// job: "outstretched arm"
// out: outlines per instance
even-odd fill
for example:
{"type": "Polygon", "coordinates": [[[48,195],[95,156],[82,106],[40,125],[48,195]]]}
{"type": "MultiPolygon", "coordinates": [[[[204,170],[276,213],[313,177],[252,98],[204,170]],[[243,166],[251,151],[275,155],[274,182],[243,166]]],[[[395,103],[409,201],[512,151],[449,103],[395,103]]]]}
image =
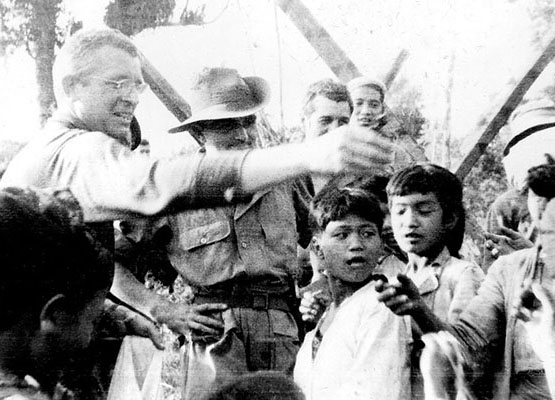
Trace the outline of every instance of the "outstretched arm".
{"type": "Polygon", "coordinates": [[[396,282],[388,283],[380,281],[376,284],[376,290],[378,293],[378,300],[382,302],[394,313],[401,316],[406,315],[410,315],[419,326],[423,333],[436,332],[450,329],[449,325],[441,321],[424,302],[416,286],[409,277],[403,274],[398,274],[396,282]]]}

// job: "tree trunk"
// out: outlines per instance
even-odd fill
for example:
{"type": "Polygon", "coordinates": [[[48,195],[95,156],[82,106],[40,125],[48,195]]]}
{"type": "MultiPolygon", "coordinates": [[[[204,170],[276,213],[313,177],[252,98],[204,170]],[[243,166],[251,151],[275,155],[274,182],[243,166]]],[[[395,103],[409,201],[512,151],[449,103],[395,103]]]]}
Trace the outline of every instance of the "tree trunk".
{"type": "Polygon", "coordinates": [[[34,43],[34,47],[36,68],[36,78],[38,87],[39,119],[42,127],[46,121],[52,114],[52,112],[55,107],[55,100],[53,86],[52,69],[55,55],[56,39],[56,19],[61,0],[35,0],[33,3],[33,17],[36,29],[36,38],[34,43]]]}

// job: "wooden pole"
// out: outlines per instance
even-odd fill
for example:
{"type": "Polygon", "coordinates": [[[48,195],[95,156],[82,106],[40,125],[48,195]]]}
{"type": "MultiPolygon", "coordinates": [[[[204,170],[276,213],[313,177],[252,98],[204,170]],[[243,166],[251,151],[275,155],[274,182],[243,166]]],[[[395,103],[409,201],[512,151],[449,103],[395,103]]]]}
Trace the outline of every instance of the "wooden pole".
{"type": "MultiPolygon", "coordinates": [[[[185,100],[161,74],[149,61],[144,54],[140,54],[143,75],[146,83],[149,85],[151,90],[172,114],[181,122],[187,119],[191,114],[191,110],[189,105],[185,100]]],[[[191,136],[201,145],[205,142],[193,131],[188,131],[191,136]]]]}
{"type": "Polygon", "coordinates": [[[282,10],[299,30],[340,81],[347,82],[354,78],[362,75],[358,68],[350,59],[338,44],[334,40],[328,32],[322,27],[309,10],[304,6],[300,0],[276,0],[278,5],[282,10]]]}
{"type": "Polygon", "coordinates": [[[521,101],[525,94],[544,69],[555,56],[555,37],[545,49],[537,60],[516,86],[508,98],[486,128],[476,143],[463,160],[455,173],[463,181],[478,159],[479,159],[498,132],[505,124],[511,114],[521,101]]]}
{"type": "Polygon", "coordinates": [[[402,49],[395,60],[392,66],[388,72],[384,79],[384,85],[389,89],[397,76],[400,69],[404,62],[408,56],[408,52],[406,49],[402,49]]]}

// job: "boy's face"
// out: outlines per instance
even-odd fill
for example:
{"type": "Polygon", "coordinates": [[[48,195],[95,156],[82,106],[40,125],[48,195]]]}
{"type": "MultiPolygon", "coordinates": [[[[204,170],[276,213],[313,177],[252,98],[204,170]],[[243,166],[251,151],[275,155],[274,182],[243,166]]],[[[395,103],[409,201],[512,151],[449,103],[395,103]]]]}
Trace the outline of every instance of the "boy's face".
{"type": "Polygon", "coordinates": [[[377,226],[372,222],[355,215],[349,215],[344,219],[330,222],[318,238],[318,243],[323,255],[327,272],[332,276],[346,282],[356,283],[365,281],[373,272],[379,259],[383,253],[382,243],[377,226]]]}
{"type": "Polygon", "coordinates": [[[404,196],[393,196],[391,199],[391,223],[395,239],[402,250],[406,252],[423,256],[434,253],[445,241],[443,237],[446,231],[444,220],[443,210],[435,194],[431,193],[423,194],[419,193],[416,193],[404,196]]]}

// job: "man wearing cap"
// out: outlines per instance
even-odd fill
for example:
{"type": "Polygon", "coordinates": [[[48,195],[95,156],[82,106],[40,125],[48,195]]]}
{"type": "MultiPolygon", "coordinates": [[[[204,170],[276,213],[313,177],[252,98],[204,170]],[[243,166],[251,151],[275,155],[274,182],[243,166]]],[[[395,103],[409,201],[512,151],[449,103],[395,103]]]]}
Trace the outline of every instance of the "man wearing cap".
{"type": "Polygon", "coordinates": [[[526,178],[529,169],[535,166],[547,163],[552,163],[555,156],[555,105],[552,101],[545,99],[529,101],[517,108],[511,117],[509,124],[511,136],[503,152],[503,163],[510,189],[498,197],[491,205],[486,216],[486,239],[482,267],[486,270],[496,258],[508,252],[532,246],[537,236],[537,229],[531,220],[528,209],[529,196],[534,194],[527,191],[526,178]]]}
{"type": "Polygon", "coordinates": [[[376,133],[381,137],[390,141],[394,146],[394,155],[391,165],[391,170],[397,170],[417,162],[426,161],[422,148],[407,134],[399,135],[399,123],[388,110],[385,101],[385,95],[387,91],[385,84],[377,79],[362,76],[353,79],[346,85],[350,94],[353,106],[353,112],[351,118],[351,124],[358,126],[370,132],[376,133]]]}
{"type": "MultiPolygon", "coordinates": [[[[203,313],[205,320],[195,320],[190,330],[184,330],[179,321],[166,317],[164,311],[154,310],[154,316],[177,332],[186,334],[188,341],[185,362],[184,399],[196,399],[217,385],[249,371],[274,370],[291,373],[299,343],[298,329],[293,316],[295,295],[294,278],[297,271],[296,252],[297,242],[305,248],[312,237],[308,227],[308,204],[312,195],[300,182],[295,181],[256,192],[250,201],[238,205],[218,206],[186,211],[164,218],[173,233],[166,244],[170,261],[194,294],[193,305],[211,307],[203,313]],[[213,376],[206,374],[206,359],[213,365],[213,376]]],[[[192,109],[192,116],[170,132],[189,131],[204,143],[200,150],[208,155],[224,150],[242,150],[255,148],[257,138],[256,113],[268,103],[270,97],[268,84],[260,77],[241,77],[236,70],[224,68],[205,68],[194,78],[188,98],[192,109]]]]}

